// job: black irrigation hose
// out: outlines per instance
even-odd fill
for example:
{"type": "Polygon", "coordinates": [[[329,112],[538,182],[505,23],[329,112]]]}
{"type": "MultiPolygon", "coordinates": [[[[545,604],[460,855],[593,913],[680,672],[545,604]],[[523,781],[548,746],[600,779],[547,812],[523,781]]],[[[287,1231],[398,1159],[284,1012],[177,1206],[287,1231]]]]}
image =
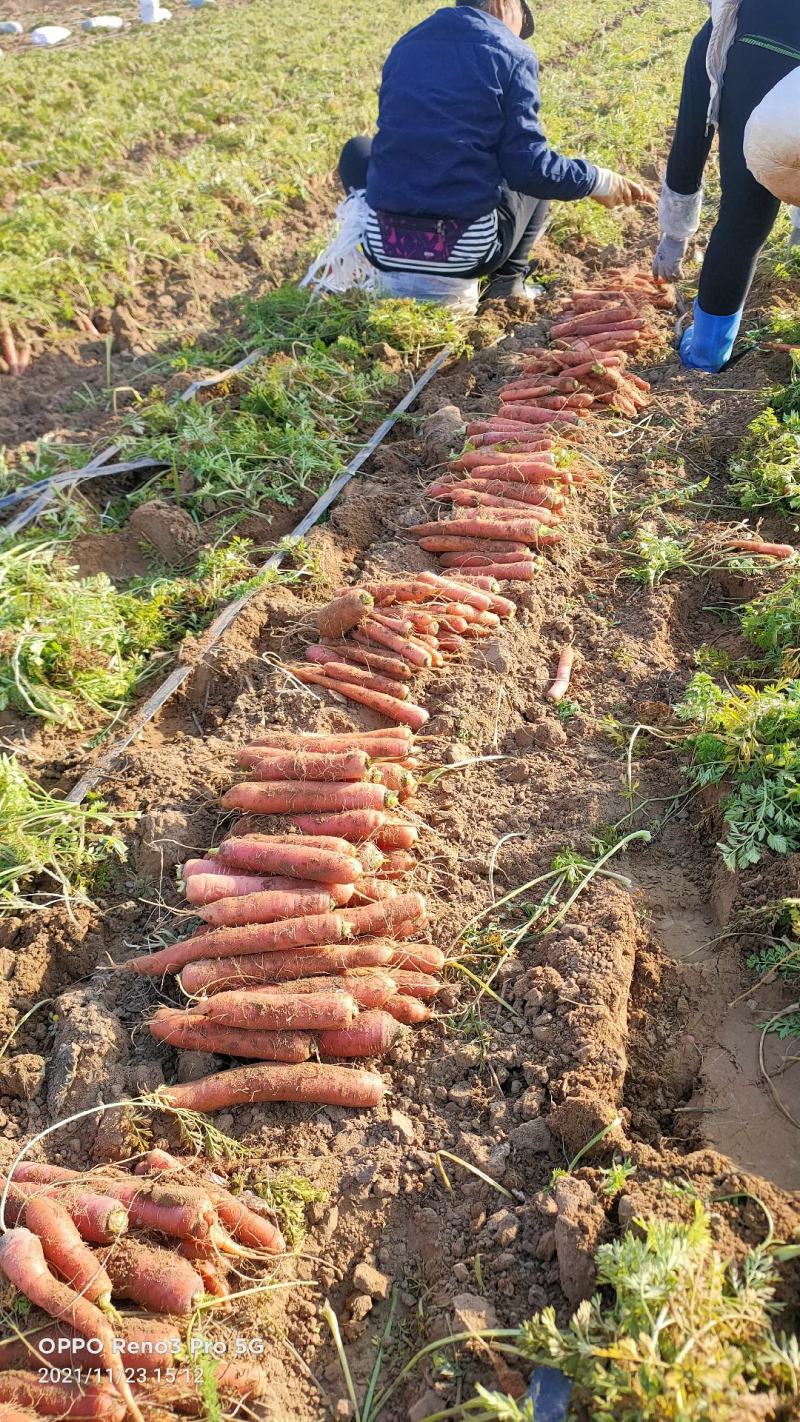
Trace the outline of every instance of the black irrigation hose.
{"type": "MultiPolygon", "coordinates": [[[[308,534],[382,442],[401,416],[411,405],[453,352],[449,345],[441,351],[342,472],[319,498],[278,550],[257,571],[262,574],[280,567],[285,556],[308,534]]],[[[65,798],[72,803],[80,803],[107,773],[135,738],[193,673],[195,667],[184,663],[177,666],[143,706],[129,727],[82,777],[65,798]]],[[[256,588],[225,607],[207,630],[205,650],[210,650],[257,593],[256,588]]],[[[207,382],[199,382],[196,388],[218,383],[232,372],[227,371],[207,382]]],[[[255,354],[245,359],[247,364],[255,358],[255,354]]]]}

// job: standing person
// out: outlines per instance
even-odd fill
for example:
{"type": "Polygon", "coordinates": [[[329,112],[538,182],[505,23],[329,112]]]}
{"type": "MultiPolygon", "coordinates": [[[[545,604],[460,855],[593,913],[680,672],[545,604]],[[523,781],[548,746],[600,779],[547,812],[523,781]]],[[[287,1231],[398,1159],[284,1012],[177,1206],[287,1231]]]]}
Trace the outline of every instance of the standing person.
{"type": "Polygon", "coordinates": [[[540,120],[539,66],[534,52],[524,43],[534,32],[534,18],[526,0],[456,0],[456,5],[440,9],[400,39],[390,53],[383,70],[376,138],[355,138],[344,146],[339,171],[346,192],[365,190],[368,215],[364,246],[369,261],[383,273],[382,285],[392,293],[448,302],[489,274],[485,298],[527,297],[524,281],[533,245],[545,229],[551,200],[572,201],[589,197],[609,208],[657,200],[647,187],[583,159],[563,157],[548,144],[540,120]]]}
{"type": "MultiPolygon", "coordinates": [[[[719,156],[722,199],[703,264],[692,326],[684,333],[679,350],[683,365],[717,374],[731,356],[759,254],[777,218],[781,201],[748,170],[746,128],[765,97],[800,64],[800,3],[796,0],[711,0],[711,17],[695,38],[687,60],[677,123],[659,204],[661,239],[652,267],[656,276],[669,281],[679,276],[689,241],[698,228],[703,194],[703,174],[716,128],[719,134],[719,156]]],[[[800,148],[800,123],[796,142],[800,148]]]]}

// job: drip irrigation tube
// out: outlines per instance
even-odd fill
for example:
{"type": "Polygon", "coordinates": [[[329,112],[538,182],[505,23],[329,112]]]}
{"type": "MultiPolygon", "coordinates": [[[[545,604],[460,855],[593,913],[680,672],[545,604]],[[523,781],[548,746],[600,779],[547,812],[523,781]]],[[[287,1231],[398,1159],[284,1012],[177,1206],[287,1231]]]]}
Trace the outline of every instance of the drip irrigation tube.
{"type": "MultiPolygon", "coordinates": [[[[275,553],[258,570],[259,575],[279,568],[284,558],[300,540],[308,534],[334,502],[342,491],[368,460],[400,418],[453,353],[452,347],[448,346],[439,353],[366,443],[320,497],[275,553]]],[[[176,667],[140,710],[128,728],[81,778],[65,798],[71,803],[80,803],[107,773],[135,738],[192,674],[194,666],[183,663],[176,667]]],[[[206,633],[205,651],[211,649],[258,592],[257,588],[236,600],[221,611],[206,633]]]]}

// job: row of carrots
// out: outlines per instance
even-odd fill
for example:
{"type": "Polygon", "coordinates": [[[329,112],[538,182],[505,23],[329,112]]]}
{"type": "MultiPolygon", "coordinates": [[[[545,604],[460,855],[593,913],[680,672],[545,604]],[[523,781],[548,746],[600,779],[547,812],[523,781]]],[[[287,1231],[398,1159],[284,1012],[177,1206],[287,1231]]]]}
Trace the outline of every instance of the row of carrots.
{"type": "Polygon", "coordinates": [[[551,329],[552,345],[531,349],[521,363],[519,377],[500,388],[501,405],[496,415],[467,424],[467,447],[426,490],[431,500],[452,506],[448,517],[414,526],[411,531],[424,551],[438,555],[444,567],[483,588],[488,577],[497,584],[535,580],[537,551],[562,541],[560,525],[570,492],[592,476],[593,466],[581,458],[582,422],[590,411],[606,410],[634,418],[647,403],[649,384],[628,369],[629,356],[659,340],[654,314],[672,307],[675,294],[639,271],[610,271],[603,287],[574,292],[551,329]]]}
{"type": "Polygon", "coordinates": [[[412,679],[443,666],[476,636],[494,634],[515,605],[490,591],[434,574],[416,574],[340,593],[316,618],[320,640],[307,648],[307,662],[290,669],[296,679],[317,686],[323,652],[336,655],[334,689],[345,699],[405,716],[387,730],[321,735],[272,731],[242,749],[238,761],[249,777],[224,794],[221,808],[242,813],[216,851],[182,866],[183,891],[205,924],[197,933],[159,952],[128,960],[123,969],[148,976],[177,973],[188,1007],[160,1007],[148,1025],[153,1036],[173,1046],[249,1059],[254,1063],[164,1090],[171,1105],[204,1111],[254,1101],[302,1101],[364,1108],[379,1104],[386,1087],[378,1074],[328,1062],[385,1057],[402,1029],[428,1020],[441,983],[444,954],[426,939],[427,908],[424,898],[403,882],[413,870],[419,827],[413,812],[420,759],[414,733],[427,714],[422,707],[407,725],[412,679]],[[381,689],[364,685],[366,676],[381,677],[381,689]]]}
{"type": "MultiPolygon", "coordinates": [[[[402,1028],[427,1021],[440,988],[443,953],[427,939],[426,900],[409,885],[420,831],[413,803],[424,753],[419,736],[430,714],[412,695],[414,684],[497,632],[516,609],[499,584],[531,579],[537,550],[560,538],[558,525],[571,489],[588,476],[579,458],[560,468],[555,448],[579,445],[583,415],[597,405],[629,413],[646,399],[644,384],[626,370],[627,354],[652,339],[651,308],[663,309],[670,297],[645,277],[617,274],[608,290],[576,293],[553,332],[554,345],[528,353],[518,380],[503,388],[499,415],[466,427],[470,445],[428,492],[454,508],[451,518],[411,530],[424,550],[440,555],[445,573],[415,572],[345,590],[316,615],[316,639],[286,672],[298,682],[379,714],[390,724],[383,730],[326,735],[268,731],[240,750],[244,778],[223,796],[222,809],[238,814],[218,848],[182,865],[180,884],[202,925],[188,938],[120,965],[131,974],[175,978],[189,1005],[158,1008],[148,1023],[152,1036],[181,1050],[201,1050],[248,1062],[199,1080],[160,1089],[164,1105],[200,1111],[271,1100],[366,1108],[378,1105],[386,1088],[379,1074],[341,1063],[386,1055],[402,1028]]],[[[272,1259],[286,1248],[274,1222],[188,1162],[152,1150],[130,1174],[113,1166],[82,1174],[47,1165],[19,1165],[8,1187],[0,1273],[56,1324],[28,1340],[0,1345],[0,1419],[27,1422],[46,1416],[140,1420],[191,1408],[198,1395],[183,1376],[172,1388],[154,1375],[180,1347],[179,1319],[210,1293],[224,1306],[230,1261],[272,1259]],[[36,1370],[58,1346],[61,1363],[82,1368],[86,1340],[93,1340],[104,1376],[96,1384],[40,1382],[36,1370]],[[167,1317],[117,1315],[113,1329],[108,1315],[120,1299],[167,1317]]],[[[241,1399],[264,1391],[263,1371],[251,1361],[230,1361],[216,1372],[221,1395],[241,1399]]],[[[549,695],[558,700],[569,684],[572,648],[566,648],[549,695]]]]}

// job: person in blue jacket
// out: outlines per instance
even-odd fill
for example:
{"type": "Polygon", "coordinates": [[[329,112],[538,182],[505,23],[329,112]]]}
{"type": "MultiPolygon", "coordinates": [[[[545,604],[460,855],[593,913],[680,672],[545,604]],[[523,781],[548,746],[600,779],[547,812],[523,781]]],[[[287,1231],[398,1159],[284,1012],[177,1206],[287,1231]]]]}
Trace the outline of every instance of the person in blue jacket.
{"type": "Polygon", "coordinates": [[[524,297],[531,248],[546,226],[549,202],[592,198],[607,207],[657,200],[647,187],[581,158],[564,157],[548,144],[540,119],[539,63],[526,42],[534,32],[533,16],[526,0],[456,0],[456,5],[440,9],[401,38],[390,52],[383,70],[376,137],[350,139],[343,151],[338,169],[346,192],[365,191],[369,215],[364,247],[370,262],[383,272],[416,277],[414,296],[439,295],[449,282],[490,275],[485,298],[524,297]]]}
{"type": "Polygon", "coordinates": [[[703,193],[703,176],[716,129],[719,136],[719,162],[722,195],[719,212],[703,262],[693,322],[680,341],[680,358],[686,367],[717,374],[731,357],[759,254],[777,218],[781,203],[748,170],[744,149],[746,127],[751,116],[770,90],[800,64],[800,5],[797,0],[711,0],[711,17],[694,39],[686,64],[678,117],[659,205],[661,238],[653,263],[654,274],[665,281],[679,278],[690,241],[699,224],[703,193]]]}

